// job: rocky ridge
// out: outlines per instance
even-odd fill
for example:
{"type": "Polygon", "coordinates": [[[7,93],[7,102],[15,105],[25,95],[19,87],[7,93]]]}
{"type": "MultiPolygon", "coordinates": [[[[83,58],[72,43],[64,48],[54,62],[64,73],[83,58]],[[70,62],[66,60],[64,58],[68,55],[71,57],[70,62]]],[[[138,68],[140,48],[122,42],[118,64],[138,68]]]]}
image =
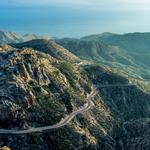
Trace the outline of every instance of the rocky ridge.
{"type": "Polygon", "coordinates": [[[23,34],[13,33],[15,32],[4,31],[0,30],[0,43],[3,44],[17,43],[29,41],[35,39],[50,39],[50,37],[37,35],[35,34],[30,33],[22,35],[23,34]]]}

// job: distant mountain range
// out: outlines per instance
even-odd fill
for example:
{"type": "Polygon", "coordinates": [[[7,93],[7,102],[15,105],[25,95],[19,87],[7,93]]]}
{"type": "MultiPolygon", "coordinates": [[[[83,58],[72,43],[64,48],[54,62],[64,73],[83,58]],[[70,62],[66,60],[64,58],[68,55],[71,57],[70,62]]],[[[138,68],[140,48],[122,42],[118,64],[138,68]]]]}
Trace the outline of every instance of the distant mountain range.
{"type": "MultiPolygon", "coordinates": [[[[28,34],[22,35],[11,32],[0,31],[0,43],[6,44],[4,43],[18,44],[14,46],[21,47],[31,47],[31,46],[36,49],[40,48],[44,45],[43,50],[47,52],[49,48],[48,43],[53,41],[53,47],[57,42],[57,46],[61,46],[62,50],[64,48],[66,49],[80,58],[83,59],[99,64],[104,65],[111,67],[114,71],[118,73],[118,71],[122,74],[127,76],[129,75],[133,77],[139,78],[150,79],[150,52],[149,54],[150,48],[150,33],[136,33],[118,34],[106,32],[101,34],[93,35],[86,36],[79,39],[73,38],[61,38],[63,39],[47,37],[43,36],[39,36],[35,34],[28,34]],[[40,41],[36,41],[39,39],[43,39],[42,43],[36,44],[40,41]],[[44,39],[48,39],[46,40],[44,42],[44,39]],[[33,40],[32,42],[30,41],[33,40]],[[46,47],[44,46],[47,45],[46,47]]],[[[55,49],[50,53],[54,55],[61,54],[54,51],[57,49],[53,48],[55,49]]]]}
{"type": "Polygon", "coordinates": [[[103,34],[92,35],[80,38],[80,39],[67,38],[59,39],[55,40],[56,42],[72,52],[81,58],[96,62],[94,63],[97,63],[109,65],[110,67],[120,69],[120,71],[124,74],[129,74],[133,76],[141,77],[146,78],[150,78],[150,47],[150,33],[131,33],[125,34],[119,35],[121,34],[105,33],[101,33],[103,34]]]}
{"type": "Polygon", "coordinates": [[[16,43],[29,41],[35,39],[50,39],[50,37],[43,36],[39,36],[35,34],[30,33],[26,34],[23,35],[12,32],[4,31],[0,31],[0,43],[4,44],[9,43],[16,43]]]}

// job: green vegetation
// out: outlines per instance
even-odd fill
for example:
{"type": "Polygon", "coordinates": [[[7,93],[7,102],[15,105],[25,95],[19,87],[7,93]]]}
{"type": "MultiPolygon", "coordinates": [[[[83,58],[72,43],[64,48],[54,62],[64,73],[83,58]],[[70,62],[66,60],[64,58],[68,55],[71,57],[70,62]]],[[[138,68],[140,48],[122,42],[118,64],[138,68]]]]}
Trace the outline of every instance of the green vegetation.
{"type": "Polygon", "coordinates": [[[68,38],[57,40],[56,42],[63,46],[76,55],[81,58],[84,59],[92,61],[95,63],[103,64],[110,67],[116,72],[120,72],[120,74],[137,78],[140,78],[149,79],[150,73],[150,65],[149,67],[150,61],[150,56],[149,52],[150,46],[150,33],[132,33],[121,35],[109,33],[103,33],[103,34],[87,36],[80,39],[74,39],[68,38]]]}
{"type": "Polygon", "coordinates": [[[60,62],[59,69],[62,73],[63,74],[65,75],[68,80],[68,81],[73,88],[76,88],[76,84],[75,79],[76,78],[75,74],[73,70],[74,70],[73,66],[69,63],[66,62],[62,62],[61,64],[60,62]]]}

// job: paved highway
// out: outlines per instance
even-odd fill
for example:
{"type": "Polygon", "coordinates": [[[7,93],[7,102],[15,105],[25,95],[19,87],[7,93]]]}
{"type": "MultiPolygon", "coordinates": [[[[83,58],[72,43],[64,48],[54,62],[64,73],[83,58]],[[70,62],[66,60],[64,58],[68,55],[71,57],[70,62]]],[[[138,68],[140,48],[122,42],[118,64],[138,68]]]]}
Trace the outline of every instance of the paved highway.
{"type": "Polygon", "coordinates": [[[101,88],[114,87],[124,87],[135,86],[135,84],[130,84],[126,83],[128,84],[110,84],[102,85],[98,85],[97,88],[101,88]]]}
{"type": "Polygon", "coordinates": [[[97,88],[92,87],[92,91],[91,92],[87,97],[87,102],[83,107],[78,110],[73,112],[61,121],[58,123],[54,125],[42,127],[32,128],[24,130],[18,130],[0,129],[0,134],[24,134],[37,132],[41,132],[46,130],[55,129],[62,127],[66,125],[77,115],[84,112],[89,110],[94,104],[93,105],[92,99],[95,95],[96,94],[96,90],[97,88]]]}
{"type": "Polygon", "coordinates": [[[48,126],[32,128],[23,130],[18,130],[4,129],[0,129],[0,134],[24,134],[37,132],[41,132],[46,130],[55,129],[62,127],[66,125],[77,115],[89,110],[94,104],[93,105],[92,99],[96,94],[96,92],[98,88],[115,87],[123,87],[134,86],[134,84],[110,84],[106,85],[100,85],[96,87],[93,86],[92,89],[91,93],[87,95],[87,103],[81,108],[76,111],[73,112],[61,121],[58,123],[57,124],[48,126]]]}

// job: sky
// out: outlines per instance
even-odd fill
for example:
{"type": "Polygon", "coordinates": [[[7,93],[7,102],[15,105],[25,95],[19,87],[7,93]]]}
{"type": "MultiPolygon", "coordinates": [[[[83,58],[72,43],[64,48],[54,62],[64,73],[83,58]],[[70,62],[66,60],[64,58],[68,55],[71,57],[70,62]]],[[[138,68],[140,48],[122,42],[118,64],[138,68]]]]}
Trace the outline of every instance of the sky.
{"type": "Polygon", "coordinates": [[[135,32],[150,32],[150,0],[3,0],[0,4],[0,30],[11,31],[21,33],[34,33],[44,35],[54,36],[59,37],[81,37],[87,35],[94,34],[98,34],[104,32],[122,33],[135,32]]]}

